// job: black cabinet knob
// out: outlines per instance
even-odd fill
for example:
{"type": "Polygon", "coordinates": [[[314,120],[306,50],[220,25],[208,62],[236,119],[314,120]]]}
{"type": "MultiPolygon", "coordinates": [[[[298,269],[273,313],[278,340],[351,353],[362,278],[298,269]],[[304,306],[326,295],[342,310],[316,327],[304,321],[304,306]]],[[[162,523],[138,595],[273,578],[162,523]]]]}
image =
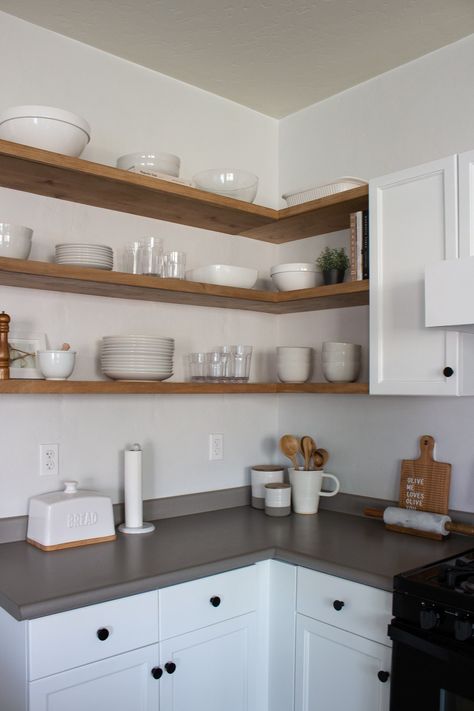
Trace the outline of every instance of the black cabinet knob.
{"type": "Polygon", "coordinates": [[[221,603],[221,598],[218,596],[214,596],[210,598],[210,604],[214,607],[218,607],[221,603]]]}
{"type": "Polygon", "coordinates": [[[390,673],[387,671],[379,671],[377,674],[378,678],[382,683],[386,683],[388,680],[390,676],[390,673]]]}
{"type": "Polygon", "coordinates": [[[109,637],[110,633],[108,629],[106,628],[101,628],[96,632],[97,636],[100,641],[105,641],[109,637]]]}
{"type": "Polygon", "coordinates": [[[443,369],[443,375],[446,377],[450,377],[454,374],[454,370],[450,367],[448,366],[443,369]]]}
{"type": "Polygon", "coordinates": [[[175,672],[176,668],[176,664],[173,662],[168,662],[164,665],[165,667],[165,669],[168,674],[172,674],[175,672]]]}
{"type": "Polygon", "coordinates": [[[344,606],[345,603],[344,602],[339,600],[335,600],[333,603],[333,608],[337,611],[341,611],[344,606]]]}
{"type": "Polygon", "coordinates": [[[163,673],[163,670],[159,667],[153,667],[151,671],[153,678],[157,680],[160,679],[163,673]]]}

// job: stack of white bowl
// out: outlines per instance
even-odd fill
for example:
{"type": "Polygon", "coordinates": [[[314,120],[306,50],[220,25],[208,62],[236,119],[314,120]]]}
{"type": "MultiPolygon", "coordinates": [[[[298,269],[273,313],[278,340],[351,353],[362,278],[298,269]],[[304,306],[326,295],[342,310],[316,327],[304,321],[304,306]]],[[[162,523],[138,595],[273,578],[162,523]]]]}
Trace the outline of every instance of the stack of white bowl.
{"type": "Polygon", "coordinates": [[[356,344],[341,342],[324,342],[322,346],[322,371],[325,378],[330,382],[355,382],[359,376],[361,364],[361,346],[356,344]]]}
{"type": "Polygon", "coordinates": [[[316,287],[322,283],[322,274],[313,261],[309,263],[286,263],[273,266],[270,271],[271,278],[279,291],[288,291],[316,287]]]}
{"type": "Polygon", "coordinates": [[[278,377],[281,382],[292,383],[302,383],[308,381],[311,376],[313,361],[313,349],[310,347],[277,347],[277,371],[278,377]]]}
{"type": "Polygon", "coordinates": [[[100,358],[102,372],[109,377],[118,380],[165,380],[173,376],[174,338],[140,335],[126,335],[124,336],[108,336],[103,338],[101,343],[100,358]]]}
{"type": "Polygon", "coordinates": [[[55,250],[55,259],[56,263],[66,265],[72,265],[105,270],[112,270],[113,266],[113,251],[111,247],[104,245],[75,243],[57,244],[55,250]]]}

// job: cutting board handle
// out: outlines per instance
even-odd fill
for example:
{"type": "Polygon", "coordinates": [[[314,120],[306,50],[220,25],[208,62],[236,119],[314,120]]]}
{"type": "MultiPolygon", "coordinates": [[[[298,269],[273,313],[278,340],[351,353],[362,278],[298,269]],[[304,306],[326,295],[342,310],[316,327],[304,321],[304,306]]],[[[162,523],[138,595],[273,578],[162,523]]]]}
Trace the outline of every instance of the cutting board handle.
{"type": "Polygon", "coordinates": [[[424,464],[431,464],[434,460],[433,454],[434,452],[434,447],[435,441],[433,437],[429,435],[423,435],[420,439],[420,456],[417,462],[424,464]]]}

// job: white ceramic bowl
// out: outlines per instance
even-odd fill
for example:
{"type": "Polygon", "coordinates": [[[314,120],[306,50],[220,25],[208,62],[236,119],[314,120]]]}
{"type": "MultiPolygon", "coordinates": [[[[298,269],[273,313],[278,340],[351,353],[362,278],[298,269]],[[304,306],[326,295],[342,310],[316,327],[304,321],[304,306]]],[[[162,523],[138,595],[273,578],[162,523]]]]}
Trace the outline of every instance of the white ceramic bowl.
{"type": "Polygon", "coordinates": [[[258,276],[258,272],[256,269],[220,264],[215,264],[201,267],[186,271],[186,279],[191,281],[242,288],[252,288],[256,283],[258,276]]]}
{"type": "Polygon", "coordinates": [[[22,259],[27,259],[30,253],[33,230],[25,226],[11,224],[9,223],[0,223],[0,256],[22,259]]]}
{"type": "Polygon", "coordinates": [[[37,367],[47,380],[65,380],[71,375],[74,369],[75,363],[76,352],[70,350],[66,351],[62,350],[37,351],[37,367]]]}
{"type": "Polygon", "coordinates": [[[348,361],[341,363],[322,363],[322,371],[325,379],[331,382],[353,382],[357,380],[360,372],[360,362],[348,361]]]}
{"type": "Polygon", "coordinates": [[[283,347],[279,346],[281,347],[277,347],[277,354],[279,358],[295,357],[298,358],[306,357],[308,358],[312,356],[313,351],[313,347],[283,347]]]}
{"type": "Polygon", "coordinates": [[[320,275],[315,271],[298,271],[292,272],[288,271],[286,272],[278,272],[271,275],[272,280],[276,287],[280,291],[289,291],[317,287],[321,282],[320,275]]]}
{"type": "Polygon", "coordinates": [[[19,143],[75,157],[80,156],[90,139],[90,126],[86,120],[68,111],[47,106],[29,105],[23,105],[9,108],[0,114],[0,138],[5,140],[19,143]]]}
{"type": "Polygon", "coordinates": [[[335,352],[356,352],[360,353],[361,349],[361,345],[345,342],[324,342],[322,345],[322,353],[335,352]]]}
{"type": "Polygon", "coordinates": [[[312,361],[297,363],[285,363],[277,362],[277,370],[278,378],[281,382],[290,383],[302,383],[308,381],[311,375],[312,367],[312,361]]]}
{"type": "Polygon", "coordinates": [[[258,176],[244,170],[236,169],[210,169],[196,174],[192,180],[193,185],[198,189],[218,194],[251,203],[255,200],[258,187],[258,176]]]}
{"type": "Polygon", "coordinates": [[[132,153],[121,156],[117,159],[117,167],[124,170],[132,170],[153,175],[157,173],[161,173],[175,177],[179,177],[180,165],[180,158],[172,154],[157,152],[151,152],[147,153],[132,153]]]}
{"type": "Polygon", "coordinates": [[[271,275],[278,273],[287,272],[317,272],[318,268],[314,262],[307,263],[285,263],[273,266],[270,270],[271,275]]]}

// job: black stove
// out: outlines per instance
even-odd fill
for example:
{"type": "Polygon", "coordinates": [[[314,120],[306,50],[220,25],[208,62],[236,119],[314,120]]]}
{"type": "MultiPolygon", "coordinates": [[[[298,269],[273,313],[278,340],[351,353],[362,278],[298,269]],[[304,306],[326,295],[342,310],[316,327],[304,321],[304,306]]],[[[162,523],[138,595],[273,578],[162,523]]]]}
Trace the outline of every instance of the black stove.
{"type": "Polygon", "coordinates": [[[389,635],[393,642],[390,711],[474,711],[474,548],[454,558],[449,558],[398,575],[394,578],[393,619],[389,627],[389,635]]]}

